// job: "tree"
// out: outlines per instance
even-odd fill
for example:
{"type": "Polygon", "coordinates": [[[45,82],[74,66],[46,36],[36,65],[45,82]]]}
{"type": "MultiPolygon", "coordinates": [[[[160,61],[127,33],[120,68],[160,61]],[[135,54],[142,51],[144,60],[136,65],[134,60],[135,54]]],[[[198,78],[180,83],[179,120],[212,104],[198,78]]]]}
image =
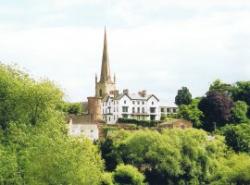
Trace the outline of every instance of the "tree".
{"type": "Polygon", "coordinates": [[[111,171],[115,170],[116,166],[121,162],[121,158],[117,152],[116,151],[115,147],[113,143],[113,140],[109,138],[106,139],[100,143],[100,148],[102,157],[105,161],[105,168],[107,171],[111,171]]]}
{"type": "Polygon", "coordinates": [[[80,102],[74,103],[65,102],[64,104],[63,111],[69,114],[73,114],[77,115],[81,113],[82,111],[82,106],[80,102]]]}
{"type": "Polygon", "coordinates": [[[238,101],[234,103],[234,106],[232,110],[232,122],[237,123],[241,123],[248,122],[247,113],[248,109],[248,105],[243,101],[238,101]]]}
{"type": "Polygon", "coordinates": [[[225,126],[222,130],[222,133],[225,137],[226,144],[231,147],[234,151],[239,152],[246,152],[250,154],[250,139],[249,135],[250,131],[250,125],[248,124],[240,124],[238,125],[229,125],[225,126]]]}
{"type": "Polygon", "coordinates": [[[204,123],[204,125],[203,123],[204,129],[211,131],[215,129],[215,125],[214,124],[219,127],[223,126],[228,122],[230,121],[232,113],[233,102],[229,96],[224,93],[213,91],[207,93],[207,96],[202,98],[198,106],[198,108],[202,111],[204,115],[203,119],[204,123]]]}
{"type": "Polygon", "coordinates": [[[219,163],[218,169],[214,175],[212,176],[210,184],[213,185],[229,184],[236,185],[246,185],[250,184],[250,156],[245,154],[232,154],[226,158],[222,158],[218,161],[219,163]]]}
{"type": "Polygon", "coordinates": [[[103,171],[103,162],[99,153],[97,146],[93,145],[90,141],[84,138],[73,138],[67,135],[67,131],[64,114],[60,108],[63,102],[62,98],[63,94],[60,89],[51,82],[47,80],[43,80],[38,82],[32,79],[26,74],[10,66],[0,65],[0,151],[0,184],[25,184],[30,185],[63,184],[90,185],[88,184],[99,185],[103,171]]]}
{"type": "Polygon", "coordinates": [[[208,136],[204,131],[193,129],[182,130],[176,129],[167,130],[167,129],[160,132],[149,130],[142,130],[131,132],[124,137],[120,137],[124,133],[119,131],[115,134],[111,136],[111,139],[115,141],[115,152],[121,156],[123,163],[132,165],[144,173],[147,182],[151,185],[180,184],[209,184],[209,177],[213,175],[217,168],[217,159],[225,156],[226,147],[221,136],[217,136],[212,140],[208,140],[208,136]]]}
{"type": "Polygon", "coordinates": [[[249,107],[248,110],[248,118],[250,118],[250,81],[240,81],[236,83],[233,90],[233,97],[234,101],[239,101],[237,100],[244,101],[248,104],[249,107]]]}
{"type": "Polygon", "coordinates": [[[209,89],[210,93],[211,91],[215,91],[227,94],[227,95],[231,95],[233,89],[232,85],[228,84],[222,82],[222,81],[218,79],[216,80],[210,85],[209,89]]]}
{"type": "Polygon", "coordinates": [[[192,96],[187,87],[183,87],[179,90],[178,91],[176,98],[175,96],[175,101],[176,105],[184,105],[182,104],[186,105],[190,104],[192,100],[192,96]]]}
{"type": "Polygon", "coordinates": [[[192,104],[187,105],[183,105],[179,106],[178,117],[181,118],[188,120],[192,122],[194,127],[198,128],[200,127],[202,123],[201,119],[203,115],[202,111],[199,108],[198,110],[198,105],[200,101],[200,99],[193,99],[191,103],[192,104]]]}
{"type": "Polygon", "coordinates": [[[111,173],[105,172],[107,173],[103,173],[101,179],[101,183],[99,184],[104,185],[114,185],[112,175],[112,173],[111,173]]]}
{"type": "Polygon", "coordinates": [[[138,169],[130,165],[119,164],[116,169],[113,173],[113,178],[115,182],[115,185],[142,185],[146,184],[144,182],[145,178],[144,175],[139,172],[138,169]]]}
{"type": "Polygon", "coordinates": [[[234,85],[233,97],[235,101],[242,100],[240,101],[245,101],[249,106],[250,104],[250,81],[238,81],[240,82],[236,82],[235,87],[234,85]]]}
{"type": "Polygon", "coordinates": [[[7,129],[10,122],[20,122],[28,124],[36,125],[38,122],[42,122],[47,120],[57,112],[57,108],[63,103],[62,99],[63,95],[62,91],[51,82],[47,80],[44,80],[37,82],[30,78],[29,75],[13,67],[0,64],[0,125],[3,129],[7,129]]]}

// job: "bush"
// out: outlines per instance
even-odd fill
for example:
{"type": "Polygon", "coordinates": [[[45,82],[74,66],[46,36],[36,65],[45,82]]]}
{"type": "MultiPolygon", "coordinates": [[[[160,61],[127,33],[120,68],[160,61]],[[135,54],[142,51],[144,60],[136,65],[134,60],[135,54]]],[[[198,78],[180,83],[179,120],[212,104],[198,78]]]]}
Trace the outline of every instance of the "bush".
{"type": "Polygon", "coordinates": [[[156,125],[160,123],[163,121],[157,121],[141,120],[131,119],[123,118],[119,118],[118,121],[118,123],[128,123],[135,124],[139,126],[148,127],[153,127],[158,126],[156,125]]]}
{"type": "Polygon", "coordinates": [[[238,125],[229,125],[225,126],[222,130],[223,135],[225,136],[226,144],[231,147],[234,151],[239,152],[248,152],[250,155],[250,135],[249,137],[250,129],[250,125],[248,124],[240,124],[238,125]]]}
{"type": "Polygon", "coordinates": [[[145,178],[144,175],[139,172],[138,169],[130,165],[126,165],[120,164],[113,173],[113,177],[115,184],[116,185],[142,185],[146,184],[144,182],[145,178]]]}
{"type": "Polygon", "coordinates": [[[101,182],[100,185],[115,185],[113,184],[112,173],[106,173],[108,172],[104,173],[103,173],[101,178],[101,182]]]}

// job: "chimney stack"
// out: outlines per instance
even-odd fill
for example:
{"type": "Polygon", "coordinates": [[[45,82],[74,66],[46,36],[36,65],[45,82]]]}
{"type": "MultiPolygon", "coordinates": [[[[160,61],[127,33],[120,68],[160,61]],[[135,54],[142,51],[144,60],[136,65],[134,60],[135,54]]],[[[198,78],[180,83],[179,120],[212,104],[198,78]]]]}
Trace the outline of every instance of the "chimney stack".
{"type": "Polygon", "coordinates": [[[123,95],[124,94],[128,95],[129,94],[129,90],[128,89],[124,89],[123,91],[123,95]]]}
{"type": "Polygon", "coordinates": [[[147,94],[146,90],[141,90],[143,91],[139,91],[138,93],[141,97],[145,97],[147,94]]]}

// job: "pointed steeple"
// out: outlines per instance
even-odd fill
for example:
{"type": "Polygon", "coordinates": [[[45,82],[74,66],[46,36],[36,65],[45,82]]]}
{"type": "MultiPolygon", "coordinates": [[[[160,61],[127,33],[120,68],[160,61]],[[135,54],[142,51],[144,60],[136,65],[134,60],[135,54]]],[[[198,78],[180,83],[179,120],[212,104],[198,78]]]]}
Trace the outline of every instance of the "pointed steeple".
{"type": "Polygon", "coordinates": [[[106,28],[105,26],[104,35],[104,42],[103,51],[102,62],[101,73],[100,82],[111,82],[110,70],[109,61],[108,51],[107,44],[107,37],[106,28]]]}

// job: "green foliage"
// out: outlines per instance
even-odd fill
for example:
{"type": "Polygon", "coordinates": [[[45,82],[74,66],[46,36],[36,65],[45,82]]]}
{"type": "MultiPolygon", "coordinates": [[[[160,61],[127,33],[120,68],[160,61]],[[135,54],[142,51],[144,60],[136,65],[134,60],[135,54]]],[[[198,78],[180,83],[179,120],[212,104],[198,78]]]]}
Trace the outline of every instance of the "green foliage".
{"type": "Polygon", "coordinates": [[[198,106],[198,108],[202,111],[204,115],[203,120],[203,128],[209,131],[213,131],[215,128],[215,124],[218,128],[223,126],[231,120],[233,103],[232,99],[227,95],[227,94],[215,91],[212,91],[207,93],[206,97],[203,97],[200,102],[198,106]]]}
{"type": "Polygon", "coordinates": [[[235,151],[238,152],[248,152],[250,155],[250,125],[248,124],[240,124],[238,125],[228,125],[222,129],[222,132],[225,137],[226,143],[229,146],[235,151]]]}
{"type": "Polygon", "coordinates": [[[249,106],[250,104],[250,81],[239,81],[241,82],[237,82],[235,86],[234,85],[233,97],[235,101],[241,100],[239,101],[245,101],[249,106]]]}
{"type": "Polygon", "coordinates": [[[227,95],[231,95],[233,88],[233,86],[229,84],[224,83],[220,80],[218,79],[216,80],[211,84],[209,88],[209,92],[214,91],[227,94],[227,95]]]}
{"type": "Polygon", "coordinates": [[[101,141],[100,146],[102,157],[105,161],[106,170],[109,171],[113,171],[120,162],[121,164],[121,158],[117,152],[116,151],[116,147],[113,142],[115,142],[112,139],[108,138],[103,141],[101,141]]]}
{"type": "Polygon", "coordinates": [[[49,184],[54,185],[61,184],[90,185],[88,184],[99,185],[101,181],[101,175],[103,171],[103,163],[96,147],[88,140],[84,138],[72,138],[67,135],[66,125],[63,114],[60,110],[62,103],[62,97],[63,93],[52,83],[46,80],[45,81],[37,82],[29,78],[28,75],[8,66],[0,65],[0,126],[0,184],[27,185],[45,185],[49,184]]]}
{"type": "Polygon", "coordinates": [[[241,154],[237,155],[233,154],[229,156],[230,157],[220,159],[218,169],[216,172],[216,174],[212,177],[211,182],[210,184],[215,185],[229,184],[232,185],[249,185],[250,183],[250,156],[245,154],[241,154]]]}
{"type": "Polygon", "coordinates": [[[193,99],[190,105],[183,105],[179,106],[178,117],[181,118],[188,120],[192,122],[194,127],[199,128],[201,126],[202,122],[201,120],[203,116],[203,114],[198,107],[198,105],[200,101],[200,99],[193,99]]]}
{"type": "Polygon", "coordinates": [[[47,80],[36,82],[30,79],[28,75],[22,72],[17,69],[1,64],[0,67],[0,126],[4,129],[6,129],[11,121],[20,122],[34,125],[40,122],[46,121],[57,111],[57,107],[61,106],[63,93],[52,83],[47,80]]]}
{"type": "Polygon", "coordinates": [[[102,174],[101,181],[100,185],[114,185],[113,182],[112,173],[108,173],[106,172],[102,174]]]}
{"type": "Polygon", "coordinates": [[[152,127],[157,126],[157,124],[161,123],[161,121],[157,121],[141,120],[133,119],[123,118],[119,118],[118,121],[118,123],[128,123],[135,124],[139,126],[148,127],[152,127]]]}
{"type": "Polygon", "coordinates": [[[63,111],[69,114],[73,114],[78,115],[82,113],[82,104],[79,102],[75,103],[65,102],[63,107],[63,111]]]}
{"type": "Polygon", "coordinates": [[[156,131],[144,130],[129,132],[118,132],[111,137],[114,146],[112,152],[118,153],[123,163],[132,165],[138,168],[144,173],[148,183],[154,185],[177,184],[208,184],[209,178],[216,172],[217,159],[225,155],[226,147],[221,137],[217,136],[214,140],[208,140],[208,136],[205,132],[193,129],[182,130],[176,129],[169,130],[167,129],[160,133],[156,131]]]}
{"type": "Polygon", "coordinates": [[[146,184],[144,182],[145,178],[144,175],[139,172],[138,169],[130,165],[125,165],[122,164],[118,165],[116,169],[113,173],[113,178],[115,182],[115,185],[142,185],[146,184]]]}
{"type": "Polygon", "coordinates": [[[248,121],[247,114],[248,109],[248,105],[243,101],[238,101],[234,103],[234,106],[232,110],[232,122],[237,123],[243,123],[248,121]]]}
{"type": "Polygon", "coordinates": [[[187,87],[183,87],[179,90],[178,91],[178,92],[175,98],[175,101],[176,105],[186,105],[190,104],[192,100],[192,96],[187,87]]]}

